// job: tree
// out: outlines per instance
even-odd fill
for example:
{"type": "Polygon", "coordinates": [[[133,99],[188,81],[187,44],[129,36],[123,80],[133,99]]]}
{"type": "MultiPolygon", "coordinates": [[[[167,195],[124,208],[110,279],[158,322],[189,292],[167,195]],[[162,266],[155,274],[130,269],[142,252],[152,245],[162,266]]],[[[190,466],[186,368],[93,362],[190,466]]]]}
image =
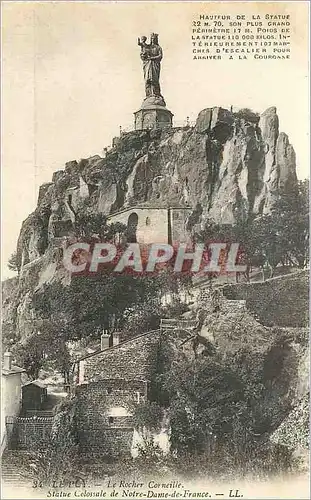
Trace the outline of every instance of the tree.
{"type": "Polygon", "coordinates": [[[276,202],[270,214],[258,217],[253,221],[251,232],[254,236],[256,243],[256,247],[261,254],[265,256],[273,271],[279,263],[297,265],[301,268],[304,268],[308,261],[309,249],[309,232],[308,181],[300,181],[298,184],[298,191],[294,193],[283,193],[276,202]]]}
{"type": "Polygon", "coordinates": [[[108,242],[116,239],[120,240],[120,235],[124,233],[126,229],[125,225],[119,222],[110,224],[107,221],[107,217],[99,213],[94,213],[90,207],[87,205],[78,211],[75,217],[75,222],[74,227],[76,236],[81,240],[91,240],[95,238],[101,239],[101,241],[108,242]]]}
{"type": "Polygon", "coordinates": [[[14,355],[17,357],[19,364],[24,367],[26,371],[28,376],[33,380],[37,379],[39,375],[40,370],[43,366],[44,362],[44,352],[45,338],[39,333],[41,332],[37,332],[26,338],[24,342],[17,343],[12,350],[14,355]]]}
{"type": "Polygon", "coordinates": [[[164,292],[171,290],[177,295],[179,285],[184,286],[188,283],[187,277],[177,276],[173,273],[164,271],[154,276],[123,274],[115,275],[110,272],[104,274],[73,276],[70,286],[64,286],[59,282],[49,283],[33,295],[33,306],[39,316],[63,327],[67,332],[67,340],[92,336],[100,336],[103,329],[110,331],[120,330],[131,313],[138,308],[143,309],[143,305],[147,306],[151,316],[146,322],[152,321],[152,315],[161,305],[161,298],[164,292]]]}
{"type": "Polygon", "coordinates": [[[282,237],[282,241],[285,248],[285,255],[291,263],[296,264],[303,269],[308,262],[309,254],[309,185],[308,180],[298,182],[298,193],[294,195],[290,194],[284,195],[279,199],[274,208],[271,215],[275,222],[275,229],[282,237]]]}
{"type": "Polygon", "coordinates": [[[151,304],[145,304],[142,309],[141,304],[138,304],[133,307],[127,310],[124,315],[124,325],[123,323],[124,338],[130,338],[136,336],[145,332],[158,329],[159,327],[162,309],[159,305],[151,304]]]}
{"type": "MultiPolygon", "coordinates": [[[[212,221],[207,221],[204,229],[195,235],[195,240],[206,243],[213,242],[220,242],[229,244],[234,243],[239,243],[239,253],[238,260],[240,264],[246,264],[246,276],[249,280],[249,274],[252,264],[257,256],[258,250],[258,243],[251,227],[252,221],[251,219],[244,221],[240,221],[235,224],[217,224],[212,221]]],[[[210,279],[218,275],[214,273],[210,275],[210,279]]]]}
{"type": "Polygon", "coordinates": [[[13,252],[8,261],[8,268],[13,271],[18,272],[19,272],[20,266],[20,264],[17,255],[17,251],[13,252]]]}
{"type": "Polygon", "coordinates": [[[50,321],[45,321],[40,323],[40,331],[39,329],[23,341],[15,345],[13,349],[14,354],[18,359],[19,363],[24,367],[29,377],[33,379],[37,379],[39,375],[40,370],[46,366],[46,363],[50,362],[54,368],[62,374],[66,383],[68,383],[70,366],[71,366],[70,358],[66,342],[68,338],[66,330],[60,324],[56,324],[50,321]]]}
{"type": "Polygon", "coordinates": [[[246,265],[246,277],[248,281],[252,267],[259,267],[263,271],[266,264],[270,269],[270,277],[273,277],[275,268],[281,263],[288,263],[304,268],[308,262],[309,254],[309,189],[308,180],[298,182],[298,192],[283,193],[276,202],[270,214],[256,216],[251,214],[245,221],[237,221],[234,225],[224,224],[216,224],[212,221],[208,221],[203,231],[195,235],[196,241],[217,241],[230,243],[234,242],[239,243],[241,251],[240,262],[246,265]]]}
{"type": "Polygon", "coordinates": [[[171,444],[173,449],[182,454],[186,452],[193,454],[204,452],[213,442],[224,443],[231,440],[236,430],[237,420],[245,426],[245,432],[252,432],[252,412],[249,398],[246,393],[244,385],[236,373],[231,370],[230,366],[223,362],[216,356],[203,357],[195,361],[180,357],[172,365],[170,370],[164,376],[166,390],[170,393],[170,399],[171,444]]]}

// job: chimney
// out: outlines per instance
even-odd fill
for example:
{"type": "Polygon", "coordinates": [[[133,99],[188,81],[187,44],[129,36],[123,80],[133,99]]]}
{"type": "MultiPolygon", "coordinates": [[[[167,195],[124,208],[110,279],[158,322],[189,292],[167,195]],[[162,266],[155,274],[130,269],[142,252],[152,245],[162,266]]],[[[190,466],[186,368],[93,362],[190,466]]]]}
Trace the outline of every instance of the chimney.
{"type": "Polygon", "coordinates": [[[101,350],[105,349],[109,347],[109,341],[110,335],[106,333],[103,333],[101,336],[101,350]]]}
{"type": "Polygon", "coordinates": [[[4,353],[4,366],[3,364],[4,369],[11,370],[12,362],[12,354],[8,351],[4,353]]]}
{"type": "Polygon", "coordinates": [[[113,332],[113,346],[118,345],[120,342],[120,332],[113,332]]]}

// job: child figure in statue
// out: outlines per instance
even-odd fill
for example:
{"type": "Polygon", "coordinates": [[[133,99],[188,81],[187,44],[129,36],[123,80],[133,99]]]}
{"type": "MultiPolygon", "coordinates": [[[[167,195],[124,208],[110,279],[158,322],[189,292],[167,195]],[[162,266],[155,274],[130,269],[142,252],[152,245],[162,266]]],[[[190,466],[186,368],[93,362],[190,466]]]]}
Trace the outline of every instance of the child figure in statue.
{"type": "Polygon", "coordinates": [[[149,50],[150,45],[146,43],[147,37],[145,36],[140,37],[142,38],[138,38],[138,44],[141,48],[141,51],[140,56],[142,60],[146,60],[148,58],[149,54],[149,50]]]}

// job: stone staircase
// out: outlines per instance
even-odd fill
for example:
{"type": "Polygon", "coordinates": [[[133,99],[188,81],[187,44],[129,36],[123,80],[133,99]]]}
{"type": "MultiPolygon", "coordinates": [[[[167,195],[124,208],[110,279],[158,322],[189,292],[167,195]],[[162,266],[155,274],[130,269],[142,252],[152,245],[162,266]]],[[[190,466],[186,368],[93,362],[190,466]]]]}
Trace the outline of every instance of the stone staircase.
{"type": "Polygon", "coordinates": [[[220,311],[225,313],[232,312],[238,312],[236,311],[242,312],[246,311],[246,300],[232,300],[226,299],[221,302],[220,309],[220,311]]]}
{"type": "Polygon", "coordinates": [[[161,319],[160,324],[160,330],[161,334],[164,333],[174,332],[176,334],[181,338],[187,337],[193,333],[193,329],[196,323],[196,320],[187,320],[180,318],[175,318],[171,319],[161,319]]]}
{"type": "MultiPolygon", "coordinates": [[[[178,331],[187,333],[191,333],[196,324],[196,319],[172,318],[174,319],[161,319],[160,324],[160,330],[162,333],[168,331],[178,331]]],[[[219,314],[235,313],[237,312],[242,313],[247,311],[246,304],[246,300],[235,300],[227,299],[222,296],[219,302],[219,314]]],[[[212,304],[210,300],[210,296],[206,295],[205,305],[208,309],[212,310],[212,304]]]]}
{"type": "Polygon", "coordinates": [[[53,410],[26,410],[25,415],[25,417],[40,417],[49,418],[53,418],[54,416],[53,410]]]}
{"type": "MultiPolygon", "coordinates": [[[[222,287],[215,289],[216,293],[218,291],[219,300],[218,301],[221,311],[226,312],[243,309],[246,310],[246,300],[241,300],[229,299],[224,296],[222,289],[222,287]]],[[[211,290],[203,286],[198,293],[198,302],[202,304],[205,308],[209,309],[213,309],[211,290]]]]}
{"type": "Polygon", "coordinates": [[[14,487],[14,490],[19,489],[23,489],[23,490],[32,488],[33,484],[30,476],[31,472],[30,463],[30,458],[27,452],[18,450],[5,450],[2,456],[1,463],[2,488],[6,488],[9,492],[10,487],[14,487]]]}

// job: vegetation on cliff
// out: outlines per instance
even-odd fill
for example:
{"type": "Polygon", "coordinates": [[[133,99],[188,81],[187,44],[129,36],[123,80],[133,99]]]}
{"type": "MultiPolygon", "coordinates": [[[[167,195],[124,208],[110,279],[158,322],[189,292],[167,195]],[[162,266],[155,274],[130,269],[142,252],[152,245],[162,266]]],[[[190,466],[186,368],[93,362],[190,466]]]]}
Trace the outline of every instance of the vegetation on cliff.
{"type": "Polygon", "coordinates": [[[269,214],[256,216],[253,214],[244,220],[238,221],[234,224],[216,224],[208,219],[204,229],[194,236],[199,241],[218,241],[239,242],[242,252],[242,260],[247,266],[246,274],[248,279],[252,267],[263,267],[267,264],[270,268],[270,277],[273,277],[275,269],[279,264],[283,265],[297,266],[302,269],[307,265],[309,257],[309,185],[307,180],[298,182],[298,189],[296,193],[285,194],[277,200],[269,214]]]}

